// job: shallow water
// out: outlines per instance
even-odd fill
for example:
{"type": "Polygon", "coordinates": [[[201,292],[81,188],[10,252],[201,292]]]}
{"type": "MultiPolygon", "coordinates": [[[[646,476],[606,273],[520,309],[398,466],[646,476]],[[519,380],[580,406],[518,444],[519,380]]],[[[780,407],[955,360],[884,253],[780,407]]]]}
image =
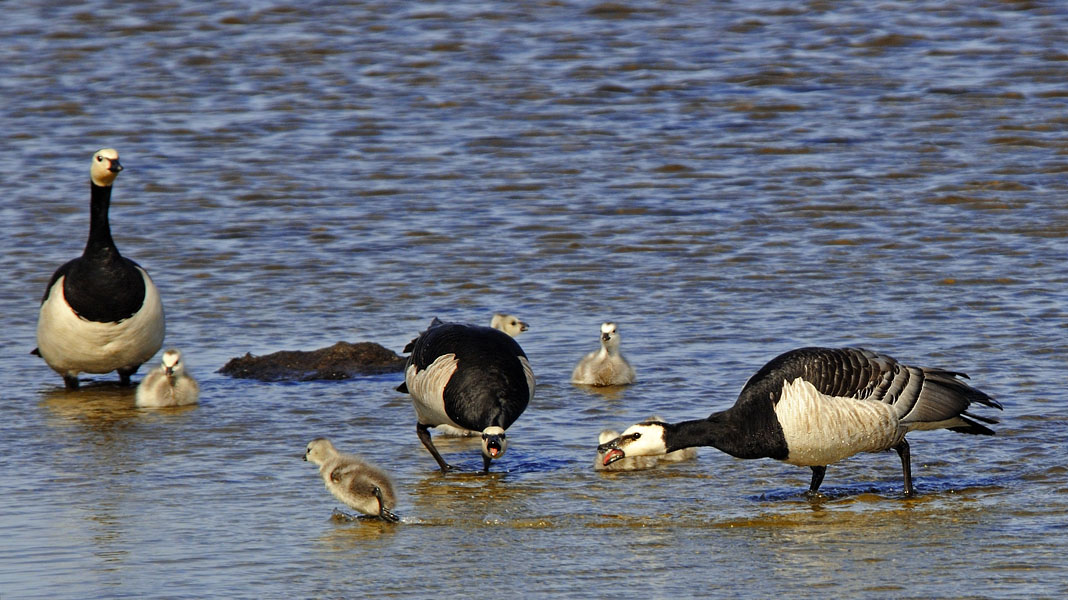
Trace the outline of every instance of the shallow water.
{"type": "MultiPolygon", "coordinates": [[[[1067,594],[1068,404],[1062,392],[1068,357],[1068,203],[1068,58],[1062,42],[1068,11],[1053,2],[633,2],[422,3],[144,2],[132,6],[93,0],[84,3],[36,2],[6,6],[0,28],[0,111],[5,131],[0,309],[6,318],[0,397],[0,597],[14,598],[439,596],[454,591],[523,597],[690,596],[761,598],[806,592],[855,597],[1062,597],[1067,594]],[[994,439],[937,432],[911,436],[918,499],[903,499],[896,455],[864,455],[829,467],[822,501],[803,498],[809,472],[772,461],[739,461],[705,448],[694,461],[639,473],[599,474],[591,469],[598,431],[658,414],[670,420],[697,418],[729,405],[749,374],[780,352],[800,345],[864,345],[912,363],[960,369],[1007,407],[994,439]],[[509,432],[511,446],[490,475],[440,474],[416,437],[411,402],[394,391],[400,375],[295,384],[234,380],[214,372],[231,357],[370,339],[398,351],[434,317],[482,323],[503,309],[532,324],[520,340],[539,380],[535,401],[509,432]],[[52,270],[80,252],[86,233],[88,156],[104,145],[118,148],[126,169],[116,182],[111,217],[118,248],[150,270],[164,298],[170,346],[181,347],[202,388],[202,404],[178,410],[135,411],[132,393],[100,377],[73,394],[33,355],[36,308],[52,270]],[[308,440],[325,435],[394,474],[403,524],[347,523],[330,518],[336,504],[301,454],[308,440]],[[619,322],[625,353],[638,369],[638,384],[601,393],[567,383],[573,363],[597,345],[599,323],[619,322]]],[[[473,470],[481,464],[475,440],[440,440],[445,458],[473,470]]]]}

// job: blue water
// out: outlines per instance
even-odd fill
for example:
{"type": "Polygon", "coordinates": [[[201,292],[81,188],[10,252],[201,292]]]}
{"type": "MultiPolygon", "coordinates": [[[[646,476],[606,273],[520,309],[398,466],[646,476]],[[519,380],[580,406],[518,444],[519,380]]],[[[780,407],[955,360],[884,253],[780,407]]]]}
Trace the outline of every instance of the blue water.
{"type": "MultiPolygon", "coordinates": [[[[6,317],[0,368],[0,598],[439,597],[445,594],[545,597],[765,597],[798,593],[877,598],[1054,598],[1066,595],[1068,405],[1062,392],[1068,353],[1067,55],[1063,43],[1068,11],[1057,2],[770,2],[288,3],[98,2],[6,5],[0,31],[0,120],[3,124],[0,313],[6,317]],[[674,422],[728,407],[748,376],[779,352],[801,345],[864,345],[909,363],[957,369],[1006,405],[994,439],[935,432],[910,435],[918,499],[903,499],[897,455],[863,455],[829,467],[822,501],[805,499],[809,471],[771,461],[738,461],[708,447],[693,461],[641,473],[599,474],[592,469],[597,433],[657,414],[674,422]],[[231,379],[216,372],[231,357],[368,340],[398,351],[433,318],[486,323],[495,311],[514,312],[532,325],[519,339],[538,377],[536,400],[509,432],[511,446],[490,475],[440,473],[415,436],[414,414],[395,373],[340,382],[270,383],[231,379]],[[144,412],[104,375],[73,394],[31,351],[40,297],[54,268],[81,252],[88,225],[88,158],[106,145],[119,149],[125,169],[115,185],[110,221],[119,249],[149,270],[164,296],[169,345],[181,348],[203,391],[198,407],[144,412]],[[401,525],[341,522],[314,467],[300,460],[306,442],[319,435],[371,460],[395,477],[401,525]],[[606,320],[616,320],[639,382],[603,393],[572,386],[567,378],[606,320]]],[[[441,439],[437,444],[450,463],[480,467],[476,441],[441,439]]]]}

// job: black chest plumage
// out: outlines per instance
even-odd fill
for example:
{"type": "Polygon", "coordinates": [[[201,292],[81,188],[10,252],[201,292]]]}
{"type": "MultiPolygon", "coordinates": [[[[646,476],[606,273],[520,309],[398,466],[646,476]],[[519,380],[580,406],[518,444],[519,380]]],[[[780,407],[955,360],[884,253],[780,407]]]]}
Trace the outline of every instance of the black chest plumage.
{"type": "Polygon", "coordinates": [[[102,255],[79,257],[63,265],[53,276],[46,291],[45,300],[55,282],[60,276],[64,277],[63,291],[65,299],[73,311],[81,317],[94,322],[116,322],[129,318],[138,312],[143,305],[146,291],[143,277],[134,262],[120,256],[116,251],[102,255]]]}

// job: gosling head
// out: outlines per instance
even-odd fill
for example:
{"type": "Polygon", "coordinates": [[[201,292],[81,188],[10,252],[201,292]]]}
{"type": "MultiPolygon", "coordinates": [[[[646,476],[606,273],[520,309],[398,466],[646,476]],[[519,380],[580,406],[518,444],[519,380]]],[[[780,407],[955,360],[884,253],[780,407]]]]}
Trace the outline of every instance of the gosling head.
{"type": "Polygon", "coordinates": [[[665,441],[666,423],[655,421],[646,421],[630,427],[617,437],[609,441],[600,443],[597,452],[603,456],[603,465],[605,466],[629,456],[651,456],[667,454],[667,447],[665,441]]]}
{"type": "Polygon", "coordinates": [[[176,349],[167,349],[162,356],[162,367],[168,378],[173,379],[184,371],[184,364],[182,361],[182,355],[180,351],[176,349]]]}
{"type": "Polygon", "coordinates": [[[608,349],[614,349],[619,347],[620,340],[617,325],[613,322],[604,322],[601,326],[601,342],[604,347],[608,349]]]}
{"type": "Polygon", "coordinates": [[[317,465],[321,465],[333,456],[337,455],[337,450],[329,440],[325,438],[317,438],[308,443],[303,458],[306,461],[312,462],[317,465]]]}
{"type": "Polygon", "coordinates": [[[491,426],[483,430],[482,435],[482,451],[484,463],[484,470],[488,471],[490,461],[502,457],[507,448],[507,440],[505,430],[497,426],[491,426]]]}
{"type": "Polygon", "coordinates": [[[495,313],[491,321],[491,327],[504,332],[514,338],[518,336],[529,328],[528,324],[522,321],[517,317],[513,315],[509,315],[502,313],[495,313]]]}
{"type": "Polygon", "coordinates": [[[118,174],[123,168],[119,161],[119,156],[117,150],[110,148],[105,148],[94,153],[91,165],[91,179],[92,183],[100,187],[104,187],[111,186],[118,174]]]}

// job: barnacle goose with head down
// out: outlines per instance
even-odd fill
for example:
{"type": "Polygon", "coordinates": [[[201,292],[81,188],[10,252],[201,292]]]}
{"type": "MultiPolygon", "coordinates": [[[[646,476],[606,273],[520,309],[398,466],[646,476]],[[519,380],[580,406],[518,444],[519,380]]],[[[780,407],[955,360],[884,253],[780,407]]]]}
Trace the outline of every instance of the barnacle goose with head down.
{"type": "Polygon", "coordinates": [[[334,497],[367,517],[378,518],[388,522],[398,522],[400,518],[390,510],[395,507],[396,499],[391,481],[386,474],[358,457],[350,454],[339,452],[327,438],[316,438],[307,445],[304,460],[320,466],[320,474],[326,487],[334,497]]]}
{"type": "Polygon", "coordinates": [[[441,456],[431,441],[429,428],[444,424],[457,428],[481,432],[484,471],[488,471],[491,461],[501,457],[507,449],[506,431],[523,412],[533,397],[535,385],[533,373],[524,352],[512,337],[494,328],[454,323],[445,323],[435,318],[426,331],[406,346],[404,352],[410,352],[405,371],[405,381],[398,389],[411,395],[417,418],[417,435],[443,471],[454,469],[441,456]]]}
{"type": "Polygon", "coordinates": [[[111,236],[108,215],[113,182],[122,168],[115,149],[103,149],[93,154],[91,169],[91,210],[89,236],[83,254],[60,267],[51,277],[41,303],[37,328],[37,347],[34,352],[42,357],[50,367],[63,377],[67,388],[77,389],[79,373],[106,373],[117,370],[122,384],[128,385],[132,374],[161,348],[165,334],[164,312],[157,289],[146,271],[136,263],[120,255],[111,236]]]}
{"type": "Polygon", "coordinates": [[[967,412],[972,402],[1001,410],[1001,404],[983,392],[962,381],[966,374],[935,368],[905,366],[887,355],[859,348],[832,349],[808,347],[789,351],[773,359],[748,380],[733,407],[705,418],[673,424],[652,420],[631,426],[622,435],[600,446],[606,465],[629,456],[658,455],[687,447],[711,446],[738,458],[773,458],[793,465],[810,467],[812,471],[809,494],[817,494],[828,465],[861,452],[877,452],[893,449],[901,456],[905,495],[913,495],[909,445],[904,436],[914,430],[948,429],[960,433],[991,435],[995,432],[980,423],[995,424],[998,420],[967,412]]]}
{"type": "Polygon", "coordinates": [[[620,353],[620,338],[617,326],[612,322],[606,322],[601,324],[600,349],[589,353],[582,358],[573,371],[571,379],[572,383],[595,386],[608,386],[625,385],[633,383],[635,379],[635,370],[620,353]]]}

